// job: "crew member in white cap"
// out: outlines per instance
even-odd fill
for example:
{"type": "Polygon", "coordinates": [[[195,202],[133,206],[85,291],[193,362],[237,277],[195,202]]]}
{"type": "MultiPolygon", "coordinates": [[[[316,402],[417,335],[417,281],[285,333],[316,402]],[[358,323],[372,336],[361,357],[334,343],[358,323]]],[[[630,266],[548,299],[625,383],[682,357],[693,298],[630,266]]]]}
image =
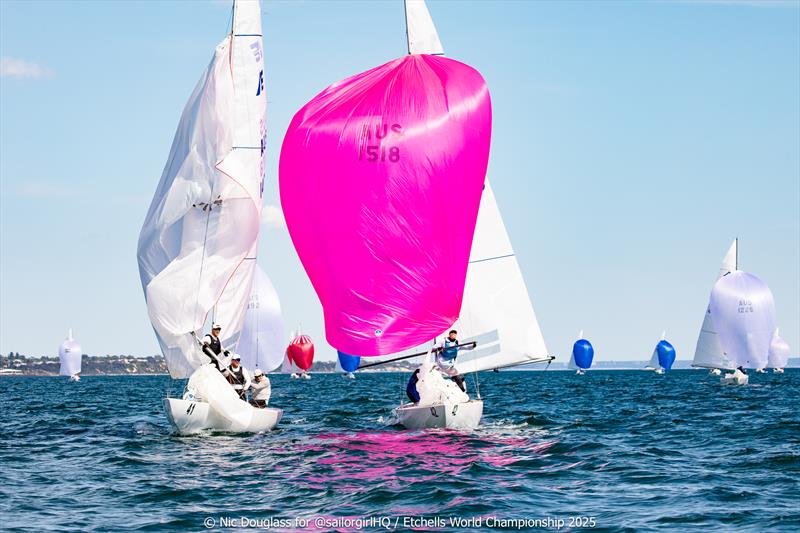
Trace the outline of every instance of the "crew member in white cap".
{"type": "Polygon", "coordinates": [[[201,342],[203,351],[211,360],[211,361],[222,373],[229,364],[227,358],[231,353],[223,348],[219,335],[221,331],[221,327],[217,322],[212,325],[211,333],[204,336],[201,342]]]}
{"type": "Polygon", "coordinates": [[[271,394],[271,385],[268,378],[260,369],[256,369],[253,374],[254,378],[250,386],[251,394],[251,399],[250,403],[254,406],[259,408],[263,408],[267,407],[271,394]]]}
{"type": "Polygon", "coordinates": [[[244,400],[247,389],[250,388],[251,382],[249,372],[240,364],[240,356],[237,354],[233,354],[231,358],[230,364],[223,373],[231,384],[242,400],[244,400]]]}

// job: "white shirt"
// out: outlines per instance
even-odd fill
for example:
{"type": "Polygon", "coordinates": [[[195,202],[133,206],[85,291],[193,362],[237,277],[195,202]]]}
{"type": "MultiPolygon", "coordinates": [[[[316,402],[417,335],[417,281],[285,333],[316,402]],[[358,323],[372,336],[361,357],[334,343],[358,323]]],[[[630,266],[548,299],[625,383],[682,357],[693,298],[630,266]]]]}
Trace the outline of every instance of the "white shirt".
{"type": "Polygon", "coordinates": [[[250,386],[252,393],[252,400],[262,400],[268,402],[270,398],[271,394],[271,384],[267,376],[265,374],[260,382],[256,381],[252,381],[250,386]]]}

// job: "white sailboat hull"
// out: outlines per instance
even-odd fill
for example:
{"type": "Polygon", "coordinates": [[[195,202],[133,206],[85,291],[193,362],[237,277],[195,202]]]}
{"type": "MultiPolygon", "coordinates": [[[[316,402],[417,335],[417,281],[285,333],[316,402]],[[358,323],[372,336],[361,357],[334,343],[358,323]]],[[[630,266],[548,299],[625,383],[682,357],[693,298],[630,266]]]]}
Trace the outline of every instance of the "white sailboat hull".
{"type": "Polygon", "coordinates": [[[172,398],[164,398],[164,407],[168,419],[179,435],[190,435],[198,433],[204,430],[239,433],[258,433],[271,430],[278,424],[283,414],[282,409],[270,408],[256,409],[250,423],[245,425],[235,423],[216,412],[208,403],[201,401],[172,398]]]}
{"type": "Polygon", "coordinates": [[[737,373],[733,373],[729,374],[726,374],[720,378],[720,383],[724,385],[747,385],[749,382],[749,376],[745,374],[737,373]]]}
{"type": "Polygon", "coordinates": [[[401,425],[408,429],[414,430],[439,428],[444,429],[474,429],[478,427],[483,411],[483,400],[471,400],[469,401],[455,404],[443,403],[421,406],[414,404],[406,404],[396,408],[395,413],[401,425]]]}
{"type": "Polygon", "coordinates": [[[782,368],[774,368],[773,371],[773,373],[779,374],[783,374],[784,373],[784,369],[782,368]]]}
{"type": "Polygon", "coordinates": [[[722,373],[720,369],[714,368],[709,370],[709,375],[716,376],[720,376],[722,373]]]}

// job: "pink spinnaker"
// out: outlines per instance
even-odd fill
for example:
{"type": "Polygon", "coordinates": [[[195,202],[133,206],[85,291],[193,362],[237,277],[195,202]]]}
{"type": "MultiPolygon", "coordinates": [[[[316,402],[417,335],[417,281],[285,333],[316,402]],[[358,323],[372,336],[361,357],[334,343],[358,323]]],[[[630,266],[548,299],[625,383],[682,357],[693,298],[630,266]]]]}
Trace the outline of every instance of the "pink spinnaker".
{"type": "Polygon", "coordinates": [[[460,62],[439,56],[416,54],[400,58],[330,86],[305,105],[292,120],[282,146],[279,169],[281,202],[293,243],[319,297],[324,310],[327,341],[339,351],[367,356],[395,353],[424,343],[441,334],[456,321],[460,310],[470,249],[488,162],[491,131],[491,105],[486,83],[476,70],[460,62]]]}

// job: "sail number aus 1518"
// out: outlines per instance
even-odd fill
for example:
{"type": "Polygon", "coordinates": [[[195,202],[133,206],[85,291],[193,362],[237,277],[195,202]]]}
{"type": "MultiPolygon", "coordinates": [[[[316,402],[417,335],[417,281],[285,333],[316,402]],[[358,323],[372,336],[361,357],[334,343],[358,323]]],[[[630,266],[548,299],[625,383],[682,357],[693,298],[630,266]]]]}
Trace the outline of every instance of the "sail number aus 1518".
{"type": "Polygon", "coordinates": [[[390,125],[384,123],[372,124],[366,123],[361,126],[360,130],[358,148],[358,160],[369,162],[390,162],[394,163],[400,161],[400,147],[389,144],[398,137],[402,136],[402,125],[395,123],[390,125]]]}

